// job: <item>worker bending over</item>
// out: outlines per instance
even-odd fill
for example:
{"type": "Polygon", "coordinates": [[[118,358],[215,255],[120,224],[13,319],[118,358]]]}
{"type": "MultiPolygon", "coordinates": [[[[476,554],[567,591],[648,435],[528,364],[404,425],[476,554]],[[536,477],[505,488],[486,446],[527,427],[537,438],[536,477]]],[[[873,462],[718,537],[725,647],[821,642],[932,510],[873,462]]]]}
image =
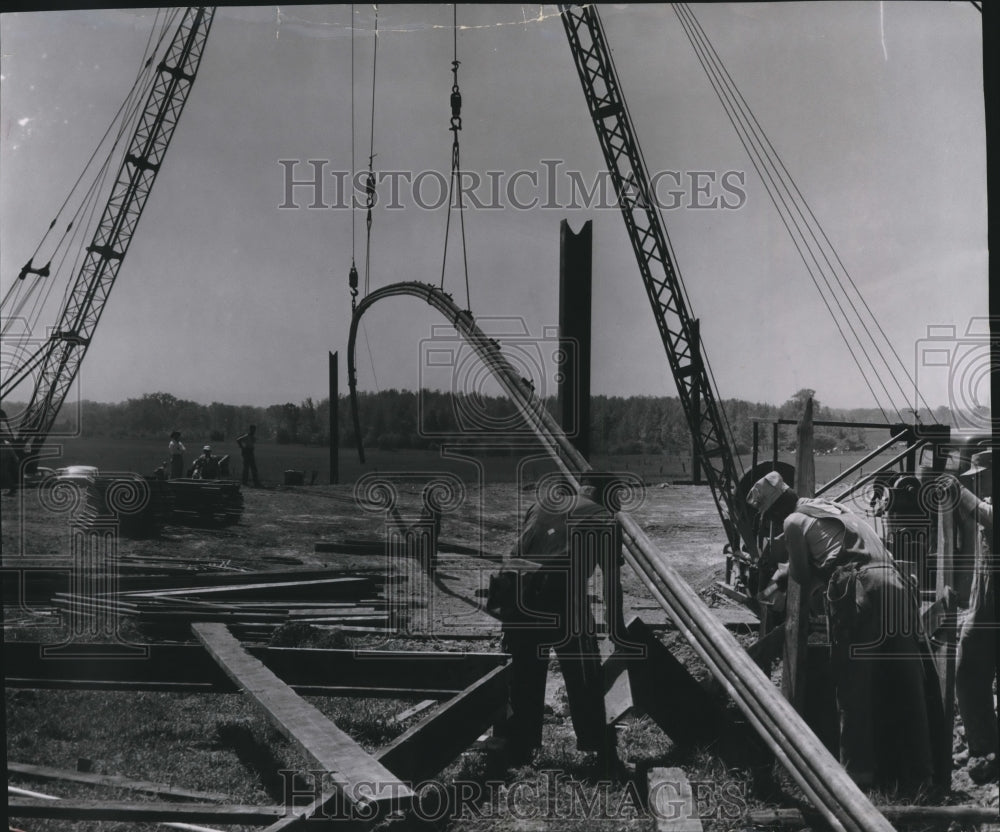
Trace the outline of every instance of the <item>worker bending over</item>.
{"type": "Polygon", "coordinates": [[[821,499],[800,498],[775,471],[755,482],[746,500],[768,520],[782,527],[788,574],[809,597],[823,589],[831,643],[831,661],[840,721],[839,748],[841,763],[858,785],[914,793],[933,785],[943,785],[949,762],[941,760],[942,750],[950,755],[950,738],[945,742],[943,713],[936,677],[918,631],[918,601],[915,588],[900,574],[873,528],[843,505],[821,499]]]}

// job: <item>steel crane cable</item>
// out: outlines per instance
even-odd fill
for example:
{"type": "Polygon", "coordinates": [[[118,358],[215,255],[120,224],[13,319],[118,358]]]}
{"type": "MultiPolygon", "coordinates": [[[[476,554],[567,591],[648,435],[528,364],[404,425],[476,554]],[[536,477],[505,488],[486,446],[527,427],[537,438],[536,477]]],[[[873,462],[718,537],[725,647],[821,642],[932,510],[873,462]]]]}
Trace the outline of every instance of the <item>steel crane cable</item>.
{"type": "MultiPolygon", "coordinates": [[[[44,269],[31,269],[39,279],[32,280],[16,279],[0,304],[3,315],[1,335],[9,339],[16,323],[23,322],[24,330],[12,336],[19,348],[25,340],[35,340],[38,322],[57,283],[68,254],[72,251],[79,233],[93,218],[97,197],[104,188],[108,172],[122,138],[135,123],[141,112],[141,104],[155,80],[154,59],[177,13],[176,9],[163,19],[158,11],[145,46],[135,80],[59,209],[22,273],[23,277],[68,205],[103,146],[117,124],[117,135],[79,202],[70,220],[51,253],[44,269]],[[149,50],[159,25],[160,30],[154,47],[149,50]],[[54,271],[49,267],[56,258],[59,262],[54,271]],[[25,307],[30,301],[32,308],[25,314],[25,307]],[[80,220],[85,214],[87,218],[83,224],[80,220]]],[[[23,372],[23,367],[11,366],[6,381],[23,372]]],[[[65,281],[63,301],[64,307],[72,285],[72,280],[65,281]]],[[[76,251],[75,264],[79,263],[83,251],[76,251]]]]}
{"type": "MultiPolygon", "coordinates": [[[[774,178],[753,141],[750,130],[745,128],[728,97],[722,90],[726,85],[715,72],[710,60],[702,51],[695,37],[688,28],[679,8],[675,5],[675,11],[680,19],[702,65],[739,139],[762,181],[805,266],[807,271],[868,388],[887,422],[888,418],[882,407],[857,354],[857,348],[868,359],[859,337],[832,287],[806,237],[781,193],[777,189],[774,178]],[[804,244],[815,265],[854,336],[856,344],[850,341],[820,284],[803,248],[804,244]],[[802,238],[802,245],[793,230],[792,225],[802,238]]],[[[892,397],[869,357],[869,367],[891,403],[892,397]]]]}
{"type": "Polygon", "coordinates": [[[762,179],[814,282],[880,409],[881,405],[857,356],[824,294],[778,203],[781,203],[806,246],[829,291],[855,339],[856,347],[868,361],[872,372],[890,403],[902,418],[899,408],[884,381],[881,370],[869,355],[865,340],[858,332],[831,282],[835,285],[853,312],[858,325],[871,342],[872,346],[905,402],[907,397],[882,347],[875,338],[874,331],[879,333],[907,378],[912,378],[862,294],[770,141],[692,12],[682,4],[676,4],[675,10],[695,51],[747,153],[762,179]],[[758,161],[763,164],[769,163],[799,215],[815,245],[814,250],[784,197],[778,189],[773,175],[762,171],[758,161]],[[871,322],[866,323],[861,312],[830,259],[827,248],[843,273],[871,322]],[[817,248],[830,273],[826,274],[816,254],[817,248]],[[753,153],[745,140],[755,147],[753,153]]]}
{"type": "MultiPolygon", "coordinates": [[[[49,278],[50,273],[41,275],[33,263],[70,202],[115,126],[119,124],[118,137],[106,155],[102,168],[108,164],[122,134],[121,124],[128,124],[129,115],[122,119],[122,113],[134,112],[135,102],[142,97],[144,82],[147,88],[151,82],[153,58],[159,49],[170,23],[176,17],[177,9],[170,13],[174,16],[162,20],[159,36],[154,47],[150,50],[162,10],[157,10],[142,56],[139,69],[128,93],[111,120],[55,215],[23,268],[19,279],[13,283],[0,304],[0,309],[16,302],[11,298],[27,283],[23,278],[30,274],[49,278]]],[[[79,212],[79,207],[56,245],[56,250],[71,231],[79,212]]],[[[55,250],[46,265],[50,265],[55,255],[55,250]]],[[[38,281],[31,281],[29,285],[33,287],[38,281]]],[[[101,175],[100,168],[95,178],[101,175]]]]}
{"type": "Polygon", "coordinates": [[[378,44],[378,4],[374,5],[374,31],[372,71],[372,85],[370,131],[369,160],[368,172],[366,180],[366,225],[367,229],[365,259],[365,296],[370,290],[371,233],[373,221],[372,212],[376,202],[375,177],[373,167],[373,161],[375,157],[374,146],[374,133],[376,94],[376,79],[378,44]]]}
{"type": "MultiPolygon", "coordinates": [[[[909,381],[914,383],[905,364],[900,358],[877,318],[871,309],[809,205],[752,111],[691,10],[685,6],[684,10],[689,16],[692,29],[697,31],[705,45],[705,53],[717,69],[717,76],[738,103],[750,128],[779,176],[783,174],[782,183],[790,197],[794,200],[801,216],[808,223],[802,212],[808,213],[809,217],[853,289],[874,327],[879,332],[909,381]]],[[[894,383],[905,401],[908,395],[900,384],[882,349],[862,319],[861,313],[830,260],[811,225],[810,233],[831,272],[833,278],[854,312],[894,383]]],[[[860,348],[867,354],[867,350],[861,338],[857,336],[860,348]]],[[[872,371],[879,375],[877,367],[872,361],[872,371]]]]}
{"type": "MultiPolygon", "coordinates": [[[[871,384],[852,343],[847,336],[827,297],[820,287],[819,282],[800,244],[789,223],[796,224],[781,194],[776,192],[771,172],[763,168],[760,155],[744,133],[736,115],[730,108],[728,100],[720,89],[720,82],[696,40],[687,28],[686,21],[679,10],[679,5],[675,3],[674,8],[696,53],[698,59],[709,78],[710,82],[751,162],[761,179],[806,268],[807,272],[819,293],[864,381],[887,422],[889,420],[871,384]],[[782,206],[788,213],[788,217],[782,210],[782,206]]],[[[882,386],[887,397],[891,400],[891,396],[882,384],[880,376],[875,372],[876,378],[882,386]]]]}
{"type": "MultiPolygon", "coordinates": [[[[356,169],[356,136],[355,79],[355,28],[354,24],[355,14],[354,4],[351,4],[350,38],[351,44],[350,86],[351,90],[351,190],[350,194],[351,228],[351,264],[349,272],[349,285],[351,297],[352,311],[356,309],[359,279],[356,263],[356,215],[354,185],[356,169]]],[[[375,386],[378,391],[377,375],[366,328],[362,327],[375,386]]],[[[368,241],[366,249],[366,268],[365,295],[369,292],[368,269],[370,245],[371,209],[369,208],[367,224],[368,228],[368,241]]],[[[374,122],[374,65],[373,67],[372,130],[374,122]]],[[[373,177],[372,170],[373,154],[369,157],[369,174],[373,177]]],[[[372,133],[372,149],[374,137],[372,133]]]]}
{"type": "MultiPolygon", "coordinates": [[[[701,348],[700,353],[702,361],[707,371],[709,384],[722,420],[722,428],[726,435],[731,448],[735,448],[735,438],[722,397],[720,395],[712,367],[705,350],[701,348]]],[[[678,259],[667,226],[661,220],[660,224],[669,256],[674,266],[676,281],[687,308],[693,313],[693,308],[681,275],[678,259]]],[[[645,182],[649,182],[648,167],[641,145],[637,137],[633,137],[633,143],[643,169],[645,182]]],[[[659,208],[655,200],[655,194],[640,194],[640,198],[646,201],[651,210],[658,212],[659,208]]],[[[621,104],[630,122],[635,123],[625,97],[620,96],[621,104]]],[[[607,55],[614,76],[619,78],[613,55],[609,50],[607,55]]],[[[607,38],[602,20],[598,17],[596,22],[602,38],[607,43],[607,38]]],[[[734,454],[737,464],[743,473],[742,459],[734,454]]],[[[699,347],[703,346],[704,340],[699,337],[699,347]]],[[[692,424],[692,431],[698,429],[692,424]]]]}
{"type": "Polygon", "coordinates": [[[450,98],[451,111],[450,128],[453,136],[446,223],[440,285],[443,289],[446,268],[452,206],[456,179],[458,183],[458,211],[460,222],[464,272],[467,299],[466,310],[471,310],[466,237],[464,219],[464,200],[462,191],[459,134],[462,128],[462,118],[461,113],[462,99],[458,81],[458,69],[460,65],[457,50],[457,4],[453,4],[453,57],[452,66],[453,82],[450,98]]]}
{"type": "Polygon", "coordinates": [[[351,178],[350,201],[351,223],[351,265],[349,271],[349,285],[352,301],[352,311],[356,306],[356,300],[358,293],[358,273],[355,260],[356,225],[354,191],[355,161],[355,45],[354,19],[355,13],[353,2],[350,7],[350,98],[351,154],[351,178]]]}

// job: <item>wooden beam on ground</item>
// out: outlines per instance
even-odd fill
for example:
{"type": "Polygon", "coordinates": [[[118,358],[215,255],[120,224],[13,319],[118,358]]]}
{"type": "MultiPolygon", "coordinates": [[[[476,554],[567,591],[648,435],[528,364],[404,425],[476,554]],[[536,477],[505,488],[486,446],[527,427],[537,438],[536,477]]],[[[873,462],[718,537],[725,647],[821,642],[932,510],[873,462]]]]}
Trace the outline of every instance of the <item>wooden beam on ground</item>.
{"type": "Polygon", "coordinates": [[[450,763],[496,721],[508,702],[509,664],[494,669],[468,688],[444,703],[426,718],[406,731],[376,755],[379,762],[403,781],[418,782],[434,776],[450,763]]]}
{"type": "Polygon", "coordinates": [[[286,814],[286,806],[274,806],[193,804],[165,802],[81,800],[65,798],[56,800],[8,796],[8,816],[20,818],[46,818],[79,821],[91,820],[142,823],[170,822],[177,823],[211,823],[223,825],[260,825],[272,823],[286,814]]]}
{"type": "MultiPolygon", "coordinates": [[[[787,586],[784,653],[782,671],[782,692],[799,714],[805,714],[809,615],[809,586],[804,587],[789,573],[787,586]]],[[[812,497],[815,492],[814,436],[813,423],[813,399],[809,398],[797,427],[796,490],[800,497],[812,497]]]]}
{"type": "Polygon", "coordinates": [[[602,662],[602,676],[604,680],[604,700],[606,724],[611,725],[623,718],[635,705],[629,672],[630,659],[620,652],[607,652],[611,645],[609,640],[601,640],[602,662]]]}
{"type": "MultiPolygon", "coordinates": [[[[1000,814],[996,807],[988,807],[964,805],[936,806],[902,805],[903,806],[883,805],[875,808],[889,821],[903,826],[912,824],[949,826],[953,823],[962,824],[993,824],[1000,823],[1000,814]]],[[[800,829],[820,820],[819,814],[814,812],[804,812],[794,809],[768,809],[751,811],[745,819],[754,826],[784,826],[800,829]]]]}
{"type": "Polygon", "coordinates": [[[703,827],[698,812],[691,785],[682,769],[674,768],[655,767],[650,769],[647,776],[648,796],[648,810],[654,819],[653,832],[702,832],[703,827]]]}
{"type": "Polygon", "coordinates": [[[226,794],[193,790],[154,782],[130,779],[119,775],[107,775],[8,761],[7,766],[8,774],[14,774],[33,779],[75,782],[98,786],[104,786],[149,793],[160,797],[213,802],[224,802],[231,799],[226,794]]]}
{"type": "MultiPolygon", "coordinates": [[[[377,760],[402,779],[417,782],[432,777],[479,737],[506,705],[509,681],[509,664],[494,669],[374,755],[377,760]]],[[[294,832],[308,829],[309,818],[333,814],[325,797],[297,811],[297,815],[284,818],[267,827],[263,832],[294,832]]],[[[365,824],[356,818],[338,818],[336,828],[345,832],[366,829],[365,824]]]]}
{"type": "Polygon", "coordinates": [[[178,596],[191,596],[199,598],[239,598],[243,599],[294,598],[300,599],[315,598],[326,600],[345,597],[358,597],[371,594],[375,588],[367,578],[339,576],[307,580],[277,581],[250,583],[236,583],[218,586],[193,586],[120,593],[123,599],[152,598],[178,596]]]}
{"type": "Polygon", "coordinates": [[[754,661],[766,674],[770,674],[772,664],[782,656],[784,649],[785,635],[784,624],[779,624],[747,647],[746,651],[754,661]]]}
{"type": "Polygon", "coordinates": [[[260,661],[248,653],[223,625],[210,623],[200,624],[192,624],[192,631],[230,678],[256,701],[276,727],[340,788],[349,804],[375,808],[379,817],[396,808],[405,807],[414,797],[411,789],[311,704],[305,701],[260,661]]]}
{"type": "MultiPolygon", "coordinates": [[[[505,654],[480,652],[406,651],[377,651],[342,649],[262,647],[249,647],[248,652],[261,661],[287,684],[304,692],[337,695],[417,695],[421,699],[451,697],[506,660],[505,654]]],[[[43,642],[10,642],[4,645],[5,686],[12,687],[231,692],[237,688],[200,644],[145,644],[146,658],[109,656],[106,643],[74,643],[74,656],[53,660],[42,655],[43,642]]]]}
{"type": "Polygon", "coordinates": [[[631,693],[636,707],[648,714],[676,744],[691,747],[713,743],[731,726],[722,709],[702,686],[639,617],[634,617],[625,625],[628,641],[643,644],[646,656],[629,659],[619,659],[627,664],[631,693]]]}

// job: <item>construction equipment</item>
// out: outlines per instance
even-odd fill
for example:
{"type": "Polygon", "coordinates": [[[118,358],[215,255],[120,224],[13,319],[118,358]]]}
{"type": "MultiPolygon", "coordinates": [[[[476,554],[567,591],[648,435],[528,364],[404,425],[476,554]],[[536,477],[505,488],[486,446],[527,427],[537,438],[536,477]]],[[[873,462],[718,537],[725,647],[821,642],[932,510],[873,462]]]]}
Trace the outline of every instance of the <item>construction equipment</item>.
{"type": "Polygon", "coordinates": [[[733,552],[746,548],[752,557],[757,553],[751,513],[737,495],[736,488],[739,478],[735,458],[725,432],[724,416],[714,394],[709,375],[696,350],[697,325],[690,313],[679,274],[670,251],[664,226],[596,7],[561,4],[559,9],[574,60],[645,287],[693,439],[695,454],[703,468],[733,552]]]}
{"type": "Polygon", "coordinates": [[[10,392],[34,374],[37,379],[26,408],[11,426],[10,445],[21,463],[30,466],[48,437],[90,345],[193,84],[214,17],[215,7],[189,7],[184,13],[172,41],[161,62],[107,202],[74,283],[62,307],[56,326],[39,346],[15,365],[0,385],[0,399],[8,399],[10,392]]]}

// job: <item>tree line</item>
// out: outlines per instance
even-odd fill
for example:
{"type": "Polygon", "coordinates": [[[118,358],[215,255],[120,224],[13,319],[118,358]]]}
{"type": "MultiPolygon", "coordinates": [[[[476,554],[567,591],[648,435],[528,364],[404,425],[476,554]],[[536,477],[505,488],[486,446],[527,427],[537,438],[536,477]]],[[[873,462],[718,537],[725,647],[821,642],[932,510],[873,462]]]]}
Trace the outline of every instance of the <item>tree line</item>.
{"type": "MultiPolygon", "coordinates": [[[[84,401],[80,404],[80,430],[82,437],[164,438],[177,429],[186,437],[209,437],[211,441],[230,441],[255,423],[260,439],[285,444],[330,445],[329,398],[277,404],[266,407],[240,406],[214,402],[207,405],[158,392],[116,403],[84,401]]],[[[396,389],[359,393],[360,424],[365,447],[385,449],[427,449],[462,440],[471,432],[490,435],[492,441],[522,442],[527,427],[519,422],[513,403],[507,398],[422,390],[418,392],[396,389]]],[[[690,431],[678,397],[631,396],[627,397],[597,395],[591,398],[591,448],[593,453],[686,453],[690,448],[690,431]]],[[[814,390],[802,389],[780,405],[729,399],[721,402],[736,453],[748,453],[752,447],[754,419],[799,418],[809,396],[814,397],[814,419],[883,422],[886,418],[878,408],[835,410],[816,401],[814,390]]],[[[814,431],[817,451],[860,449],[885,440],[884,433],[857,428],[819,427],[814,431]]],[[[352,446],[356,443],[347,396],[337,402],[339,446],[352,446]]],[[[923,422],[951,422],[947,407],[920,414],[923,422]]],[[[779,435],[779,448],[794,449],[795,428],[784,428],[779,435]]],[[[769,449],[773,438],[769,424],[759,429],[760,448],[769,449]]],[[[545,405],[556,416],[556,401],[548,398],[545,405]]]]}

